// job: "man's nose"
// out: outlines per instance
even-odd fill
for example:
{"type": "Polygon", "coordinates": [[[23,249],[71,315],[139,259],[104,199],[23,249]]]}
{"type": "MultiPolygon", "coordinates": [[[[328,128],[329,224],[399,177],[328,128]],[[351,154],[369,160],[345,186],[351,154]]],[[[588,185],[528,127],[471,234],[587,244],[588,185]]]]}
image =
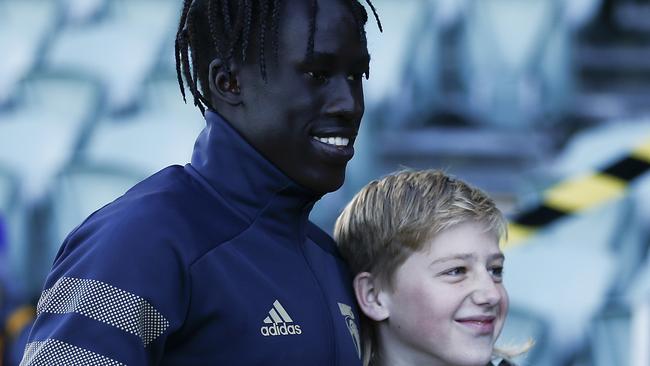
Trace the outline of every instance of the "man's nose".
{"type": "Polygon", "coordinates": [[[329,91],[328,100],[325,111],[328,116],[336,117],[355,122],[359,120],[363,114],[364,110],[363,92],[360,86],[354,86],[352,81],[348,80],[347,77],[341,75],[331,79],[330,82],[331,89],[329,91]]]}

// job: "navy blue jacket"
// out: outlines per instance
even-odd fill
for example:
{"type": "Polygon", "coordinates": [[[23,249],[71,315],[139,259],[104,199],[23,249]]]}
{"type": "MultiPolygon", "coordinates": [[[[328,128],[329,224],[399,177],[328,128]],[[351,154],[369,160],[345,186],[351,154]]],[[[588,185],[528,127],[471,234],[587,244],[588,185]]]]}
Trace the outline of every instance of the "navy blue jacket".
{"type": "Polygon", "coordinates": [[[57,256],[38,305],[38,314],[21,365],[360,365],[358,315],[350,285],[350,276],[331,238],[308,220],[309,213],[318,196],[293,182],[249,145],[231,126],[214,112],[208,111],[206,115],[207,126],[197,139],[191,164],[166,168],[132,188],[123,196],[93,214],[67,237],[57,256]]]}

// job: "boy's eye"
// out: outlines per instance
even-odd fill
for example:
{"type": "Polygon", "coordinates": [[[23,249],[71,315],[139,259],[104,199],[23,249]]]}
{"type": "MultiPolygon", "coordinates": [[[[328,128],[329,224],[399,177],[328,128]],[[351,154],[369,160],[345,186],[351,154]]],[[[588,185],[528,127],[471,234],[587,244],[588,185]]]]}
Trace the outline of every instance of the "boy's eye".
{"type": "Polygon", "coordinates": [[[503,266],[495,266],[491,268],[490,267],[490,272],[493,277],[498,280],[501,280],[503,276],[503,266]]]}
{"type": "Polygon", "coordinates": [[[466,274],[467,273],[467,269],[464,267],[455,267],[443,273],[446,275],[453,276],[457,276],[466,274]]]}

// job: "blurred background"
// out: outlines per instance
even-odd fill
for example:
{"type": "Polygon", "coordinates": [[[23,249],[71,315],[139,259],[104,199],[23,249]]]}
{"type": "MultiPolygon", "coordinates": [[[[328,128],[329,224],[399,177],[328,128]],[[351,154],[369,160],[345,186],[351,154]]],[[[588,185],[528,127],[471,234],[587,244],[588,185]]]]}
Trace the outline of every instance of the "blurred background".
{"type": "MultiPolygon", "coordinates": [[[[440,168],[489,192],[513,223],[510,241],[503,246],[506,256],[505,282],[510,294],[512,308],[500,342],[507,347],[532,338],[536,346],[518,362],[523,365],[650,365],[650,261],[648,257],[650,212],[650,119],[650,0],[374,0],[385,29],[381,36],[371,18],[367,26],[372,61],[370,80],[365,84],[366,114],[344,187],[320,200],[311,218],[329,232],[339,212],[356,191],[371,180],[401,168],[440,168]]],[[[16,365],[44,279],[65,236],[89,214],[122,194],[136,182],[168,165],[188,163],[195,138],[204,123],[198,109],[182,103],[175,74],[173,44],[181,0],[0,0],[0,329],[0,347],[6,365],[16,365]]]]}

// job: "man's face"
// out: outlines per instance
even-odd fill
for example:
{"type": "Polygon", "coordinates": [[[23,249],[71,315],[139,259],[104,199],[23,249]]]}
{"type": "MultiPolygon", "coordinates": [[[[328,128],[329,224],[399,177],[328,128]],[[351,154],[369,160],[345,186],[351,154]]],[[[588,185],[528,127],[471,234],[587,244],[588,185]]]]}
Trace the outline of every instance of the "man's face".
{"type": "Polygon", "coordinates": [[[284,3],[279,20],[278,58],[276,63],[272,52],[266,51],[267,83],[262,80],[258,62],[242,65],[239,74],[243,111],[241,121],[230,121],[241,134],[263,155],[296,182],[318,193],[324,193],[336,190],[343,184],[347,162],[351,159],[354,153],[353,145],[364,110],[362,78],[368,67],[369,58],[366,44],[361,41],[357,24],[345,0],[320,0],[316,24],[313,59],[307,59],[307,49],[309,38],[309,1],[291,0],[284,3]]]}
{"type": "Polygon", "coordinates": [[[508,307],[508,297],[502,282],[503,258],[494,235],[484,232],[482,224],[466,223],[446,230],[429,242],[424,251],[412,254],[396,271],[394,279],[394,290],[387,293],[389,316],[381,335],[383,343],[391,345],[385,349],[399,349],[400,358],[409,364],[482,366],[489,362],[495,342],[503,326],[508,307]]]}

